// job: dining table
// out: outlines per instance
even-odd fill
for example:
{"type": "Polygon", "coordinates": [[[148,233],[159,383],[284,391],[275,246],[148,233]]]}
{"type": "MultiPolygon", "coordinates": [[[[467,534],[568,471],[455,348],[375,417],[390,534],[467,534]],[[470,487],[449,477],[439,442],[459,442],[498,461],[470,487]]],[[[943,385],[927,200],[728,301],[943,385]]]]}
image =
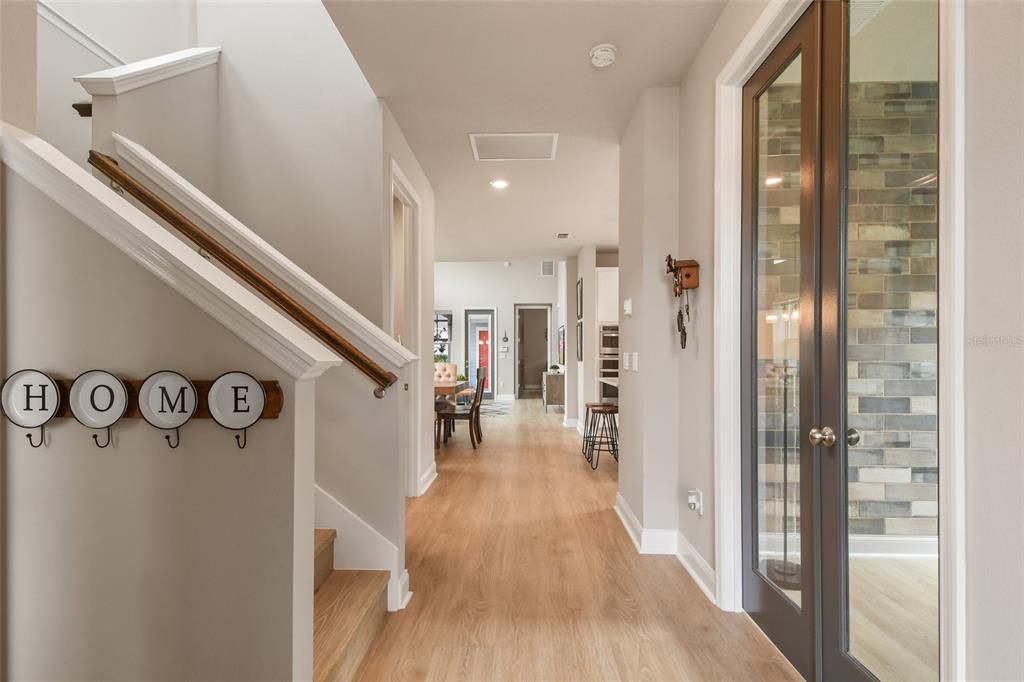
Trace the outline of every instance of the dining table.
{"type": "Polygon", "coordinates": [[[462,380],[458,381],[435,381],[434,386],[434,390],[435,396],[445,396],[454,395],[466,389],[469,385],[468,381],[462,380]]]}

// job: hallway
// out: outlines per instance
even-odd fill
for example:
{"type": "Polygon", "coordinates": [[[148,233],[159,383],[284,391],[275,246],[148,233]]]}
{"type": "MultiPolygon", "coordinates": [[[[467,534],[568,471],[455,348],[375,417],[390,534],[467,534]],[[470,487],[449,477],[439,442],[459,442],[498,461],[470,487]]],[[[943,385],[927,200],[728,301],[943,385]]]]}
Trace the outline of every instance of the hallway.
{"type": "Polygon", "coordinates": [[[579,435],[561,425],[562,414],[544,414],[539,400],[515,401],[511,415],[484,419],[484,443],[473,452],[463,425],[452,441],[438,452],[438,478],[425,496],[407,502],[407,557],[414,595],[407,609],[391,615],[369,656],[361,679],[472,680],[787,680],[800,679],[785,660],[744,615],[722,613],[710,603],[674,557],[638,555],[614,511],[617,468],[609,456],[594,473],[579,454],[579,435]]]}

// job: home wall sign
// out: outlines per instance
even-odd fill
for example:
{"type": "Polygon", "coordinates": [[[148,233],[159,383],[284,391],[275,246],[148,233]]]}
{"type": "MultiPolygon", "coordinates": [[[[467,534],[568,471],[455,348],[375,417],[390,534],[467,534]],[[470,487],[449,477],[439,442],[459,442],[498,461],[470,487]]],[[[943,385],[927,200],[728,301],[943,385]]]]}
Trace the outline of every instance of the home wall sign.
{"type": "Polygon", "coordinates": [[[24,369],[13,374],[2,384],[2,410],[9,420],[19,427],[40,430],[38,440],[35,433],[26,434],[30,444],[37,448],[47,444],[45,428],[52,419],[72,418],[87,428],[108,431],[104,442],[97,433],[92,436],[97,447],[104,448],[114,445],[110,429],[122,419],[142,419],[158,429],[175,432],[173,442],[170,433],[164,437],[171,448],[180,446],[180,428],[193,419],[212,419],[221,427],[242,433],[235,435],[238,448],[246,447],[247,430],[259,420],[276,420],[284,406],[283,390],[277,381],[261,381],[244,371],[227,371],[213,380],[188,378],[175,371],[164,370],[153,373],[145,380],[123,378],[103,370],[88,370],[73,380],[55,377],[36,369],[24,369]]]}
{"type": "Polygon", "coordinates": [[[107,433],[105,442],[100,444],[98,435],[93,434],[92,439],[99,448],[107,448],[111,443],[111,427],[123,417],[127,411],[129,402],[128,389],[122,380],[110,373],[102,370],[90,370],[78,376],[70,387],[70,408],[75,419],[84,426],[93,429],[105,429],[107,433]]]}
{"type": "Polygon", "coordinates": [[[45,373],[32,369],[25,369],[12,374],[4,383],[2,389],[2,406],[5,414],[11,422],[22,428],[32,429],[39,428],[39,441],[35,441],[31,433],[26,435],[32,448],[41,447],[45,442],[45,426],[59,411],[61,404],[61,393],[56,382],[45,373]]]}
{"type": "Polygon", "coordinates": [[[180,445],[180,428],[186,424],[196,412],[198,398],[195,386],[189,379],[174,371],[164,370],[150,375],[143,383],[139,391],[138,404],[143,418],[151,425],[159,429],[175,431],[175,442],[171,441],[170,435],[164,435],[172,450],[180,445]]]}
{"type": "Polygon", "coordinates": [[[211,384],[207,397],[208,406],[211,417],[221,426],[228,429],[243,432],[234,436],[239,449],[247,445],[247,429],[253,425],[260,419],[266,404],[266,393],[261,383],[247,372],[233,371],[221,375],[211,384]]]}

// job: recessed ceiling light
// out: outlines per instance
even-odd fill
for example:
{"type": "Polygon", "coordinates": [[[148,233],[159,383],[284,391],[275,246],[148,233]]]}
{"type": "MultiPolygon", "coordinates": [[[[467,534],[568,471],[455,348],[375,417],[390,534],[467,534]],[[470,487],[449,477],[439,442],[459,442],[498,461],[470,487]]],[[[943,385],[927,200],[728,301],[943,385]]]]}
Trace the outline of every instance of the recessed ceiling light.
{"type": "Polygon", "coordinates": [[[617,49],[615,45],[608,43],[604,43],[594,46],[590,51],[590,56],[592,64],[598,68],[605,68],[611,65],[615,62],[617,54],[617,49]]]}
{"type": "Polygon", "coordinates": [[[766,186],[773,186],[778,185],[782,183],[782,177],[770,177],[766,178],[765,183],[766,186]]]}
{"type": "Polygon", "coordinates": [[[494,188],[500,190],[506,189],[510,184],[508,180],[502,179],[495,179],[491,180],[489,184],[494,188]]]}
{"type": "Polygon", "coordinates": [[[556,238],[559,239],[568,239],[570,235],[568,232],[561,232],[556,234],[556,238]]]}

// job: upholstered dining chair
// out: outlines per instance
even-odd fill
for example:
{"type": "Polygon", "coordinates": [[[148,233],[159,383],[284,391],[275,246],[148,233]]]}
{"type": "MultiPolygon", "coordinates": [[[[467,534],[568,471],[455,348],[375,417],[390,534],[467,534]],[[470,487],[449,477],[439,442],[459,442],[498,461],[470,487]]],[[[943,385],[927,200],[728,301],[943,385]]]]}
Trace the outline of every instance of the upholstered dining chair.
{"type": "Polygon", "coordinates": [[[457,381],[458,377],[458,365],[454,363],[435,363],[435,372],[434,379],[435,383],[440,382],[448,383],[457,381]]]}

